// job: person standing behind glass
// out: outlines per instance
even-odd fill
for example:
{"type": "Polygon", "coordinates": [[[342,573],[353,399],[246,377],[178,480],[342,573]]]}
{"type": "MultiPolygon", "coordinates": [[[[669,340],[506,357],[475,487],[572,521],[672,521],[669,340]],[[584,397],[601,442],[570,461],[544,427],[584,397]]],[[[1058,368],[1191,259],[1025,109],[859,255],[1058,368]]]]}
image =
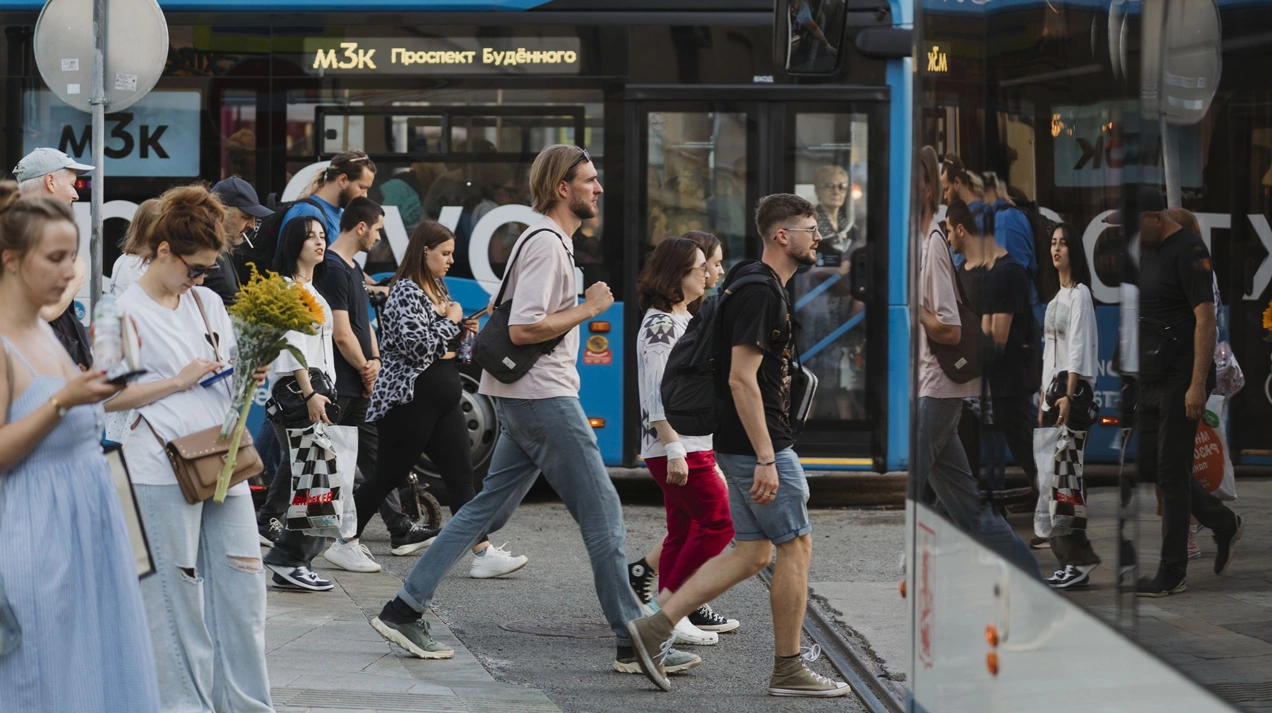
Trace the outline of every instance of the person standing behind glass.
{"type": "Polygon", "coordinates": [[[265,379],[267,366],[254,374],[235,374],[206,386],[200,383],[210,374],[230,366],[222,361],[235,353],[235,337],[229,316],[216,292],[201,286],[205,275],[217,269],[217,259],[225,247],[225,211],[220,201],[201,185],[172,188],[161,197],[159,215],[143,255],[150,263],[144,275],[117,300],[120,310],[134,321],[140,341],[139,362],[145,373],[107,404],[108,411],[138,410],[139,417],[124,447],[156,570],[142,584],[164,711],[221,710],[248,713],[272,711],[265,657],[265,573],[254,528],[253,501],[246,481],[233,486],[222,504],[210,500],[189,504],[183,494],[164,447],[170,441],[221,425],[229,411],[235,378],[265,379]]]}
{"type": "MultiPolygon", "coordinates": [[[[1051,230],[1051,262],[1059,277],[1059,291],[1047,306],[1044,327],[1042,395],[1040,399],[1039,426],[1066,426],[1073,431],[1086,432],[1092,424],[1093,387],[1097,373],[1098,357],[1098,335],[1094,305],[1090,289],[1091,274],[1079,234],[1066,224],[1057,224],[1051,230]]],[[[1050,586],[1061,589],[1088,586],[1090,573],[1102,562],[1091,546],[1085,530],[1075,530],[1070,534],[1050,538],[1051,548],[1061,568],[1047,581],[1050,586]]]]}
{"type": "Polygon", "coordinates": [[[18,199],[17,183],[0,181],[0,319],[0,340],[3,344],[0,402],[7,406],[0,427],[0,578],[0,606],[7,597],[22,634],[17,648],[0,658],[0,708],[26,712],[159,712],[159,694],[134,559],[111,473],[98,441],[104,415],[98,403],[118,392],[98,369],[80,374],[39,314],[43,307],[55,303],[73,276],[79,237],[69,206],[46,198],[18,199]]]}

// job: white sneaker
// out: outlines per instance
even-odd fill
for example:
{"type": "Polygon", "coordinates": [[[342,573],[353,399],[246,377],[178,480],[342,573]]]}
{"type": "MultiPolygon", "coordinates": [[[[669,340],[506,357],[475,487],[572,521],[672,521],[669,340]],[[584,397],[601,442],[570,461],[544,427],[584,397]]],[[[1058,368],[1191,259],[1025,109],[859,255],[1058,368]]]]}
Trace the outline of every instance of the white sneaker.
{"type": "Polygon", "coordinates": [[[470,570],[470,578],[492,578],[507,575],[524,567],[529,562],[527,557],[514,555],[503,548],[505,544],[497,547],[490,544],[481,555],[475,555],[470,570]]]}
{"type": "Polygon", "coordinates": [[[338,539],[322,554],[329,563],[348,571],[362,573],[375,573],[382,571],[382,566],[373,559],[367,547],[356,541],[344,542],[338,539]]]}
{"type": "Polygon", "coordinates": [[[715,632],[703,631],[689,622],[688,618],[684,617],[679,620],[673,629],[676,645],[687,645],[706,646],[717,645],[720,636],[715,632]]]}

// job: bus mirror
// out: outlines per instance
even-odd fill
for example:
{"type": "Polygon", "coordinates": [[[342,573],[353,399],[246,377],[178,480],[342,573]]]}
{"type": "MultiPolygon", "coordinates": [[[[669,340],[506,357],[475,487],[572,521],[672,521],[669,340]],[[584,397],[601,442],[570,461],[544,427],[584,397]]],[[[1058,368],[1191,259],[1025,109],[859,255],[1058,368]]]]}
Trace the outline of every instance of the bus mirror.
{"type": "Polygon", "coordinates": [[[901,59],[913,56],[913,31],[908,28],[865,28],[858,33],[855,43],[858,51],[864,56],[875,59],[901,59]]]}
{"type": "Polygon", "coordinates": [[[853,299],[863,302],[869,302],[871,298],[873,264],[871,246],[865,246],[852,252],[850,258],[851,262],[850,275],[850,286],[853,299]]]}
{"type": "Polygon", "coordinates": [[[774,37],[775,64],[794,76],[823,76],[836,74],[840,67],[846,33],[847,18],[846,3],[829,3],[816,0],[775,0],[774,37]]]}

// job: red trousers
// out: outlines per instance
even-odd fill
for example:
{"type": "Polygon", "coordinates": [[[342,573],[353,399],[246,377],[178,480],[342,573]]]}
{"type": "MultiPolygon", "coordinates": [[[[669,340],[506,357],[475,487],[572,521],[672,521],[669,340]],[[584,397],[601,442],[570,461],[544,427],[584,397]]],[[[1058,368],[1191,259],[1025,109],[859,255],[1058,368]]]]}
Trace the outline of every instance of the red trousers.
{"type": "Polygon", "coordinates": [[[727,485],[716,471],[713,451],[701,451],[687,454],[689,474],[685,485],[676,485],[667,483],[667,457],[646,458],[646,465],[663,491],[667,517],[667,534],[659,564],[659,587],[674,592],[707,561],[720,554],[733,538],[734,532],[730,512],[727,485]]]}

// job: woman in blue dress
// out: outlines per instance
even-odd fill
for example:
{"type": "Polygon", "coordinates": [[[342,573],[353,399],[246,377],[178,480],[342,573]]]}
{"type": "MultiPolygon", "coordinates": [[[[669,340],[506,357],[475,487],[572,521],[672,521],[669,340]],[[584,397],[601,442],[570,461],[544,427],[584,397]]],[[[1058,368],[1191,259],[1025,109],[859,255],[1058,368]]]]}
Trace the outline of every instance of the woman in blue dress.
{"type": "Polygon", "coordinates": [[[7,406],[0,436],[0,576],[22,637],[16,648],[0,658],[0,713],[111,713],[158,712],[159,698],[155,667],[131,548],[111,473],[100,445],[104,416],[100,402],[117,392],[98,371],[80,374],[39,314],[40,308],[55,301],[71,277],[80,238],[68,205],[43,198],[18,199],[16,183],[0,182],[0,305],[0,403],[7,406]]]}

